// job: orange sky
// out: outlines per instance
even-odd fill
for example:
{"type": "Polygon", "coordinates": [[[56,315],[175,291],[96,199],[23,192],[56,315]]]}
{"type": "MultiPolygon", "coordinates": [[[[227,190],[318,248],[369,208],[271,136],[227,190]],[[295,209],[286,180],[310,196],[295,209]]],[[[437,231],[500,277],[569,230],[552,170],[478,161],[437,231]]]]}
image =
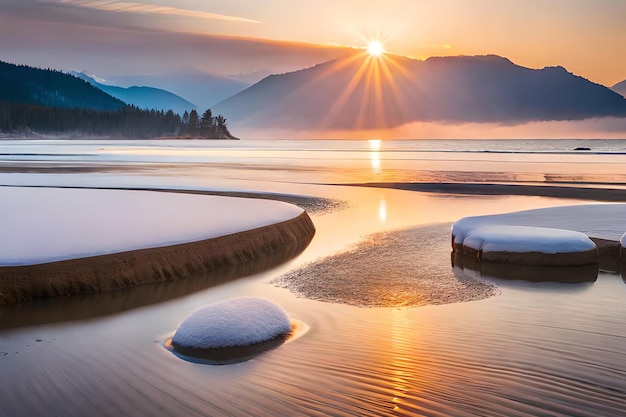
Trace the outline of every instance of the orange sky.
{"type": "Polygon", "coordinates": [[[495,54],[508,57],[517,64],[534,68],[559,65],[590,80],[610,86],[626,78],[626,23],[626,1],[620,0],[443,0],[439,1],[401,0],[376,1],[356,0],[307,2],[288,0],[251,1],[169,0],[100,1],[94,0],[3,0],[0,4],[0,59],[26,64],[65,69],[89,70],[97,74],[145,73],[195,68],[218,74],[261,70],[286,71],[334,57],[333,45],[362,45],[365,39],[377,36],[384,39],[387,51],[417,58],[439,55],[456,55],[495,54]],[[244,37],[244,42],[216,37],[244,37]],[[282,42],[298,42],[288,46],[282,42]]]}

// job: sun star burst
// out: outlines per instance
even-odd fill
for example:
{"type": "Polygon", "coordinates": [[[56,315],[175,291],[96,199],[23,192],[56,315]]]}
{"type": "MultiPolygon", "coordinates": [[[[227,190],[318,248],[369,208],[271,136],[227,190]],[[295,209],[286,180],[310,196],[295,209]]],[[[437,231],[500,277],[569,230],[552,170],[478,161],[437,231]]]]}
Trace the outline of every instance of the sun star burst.
{"type": "Polygon", "coordinates": [[[367,50],[368,54],[374,57],[379,57],[383,54],[384,50],[384,48],[381,42],[379,41],[370,41],[367,46],[367,50]]]}

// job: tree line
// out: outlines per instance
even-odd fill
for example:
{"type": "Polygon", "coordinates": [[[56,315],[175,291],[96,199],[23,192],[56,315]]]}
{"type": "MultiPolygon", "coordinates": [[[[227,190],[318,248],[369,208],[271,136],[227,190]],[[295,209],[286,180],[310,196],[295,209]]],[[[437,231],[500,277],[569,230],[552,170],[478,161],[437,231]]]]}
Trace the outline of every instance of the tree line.
{"type": "Polygon", "coordinates": [[[0,103],[0,131],[8,133],[28,133],[32,132],[54,134],[77,134],[89,136],[125,137],[129,138],[180,137],[216,139],[235,139],[228,130],[225,117],[219,115],[214,118],[209,108],[200,119],[197,111],[185,112],[182,117],[171,110],[165,111],[140,109],[131,105],[127,105],[118,110],[109,111],[32,105],[5,101],[0,103]]]}

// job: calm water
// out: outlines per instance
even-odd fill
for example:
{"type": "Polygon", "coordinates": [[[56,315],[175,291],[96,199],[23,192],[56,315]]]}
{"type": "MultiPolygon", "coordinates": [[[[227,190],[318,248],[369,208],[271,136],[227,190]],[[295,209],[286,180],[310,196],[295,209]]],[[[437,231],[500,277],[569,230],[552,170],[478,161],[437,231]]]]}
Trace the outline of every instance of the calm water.
{"type": "MultiPolygon", "coordinates": [[[[318,232],[308,249],[297,258],[270,270],[189,293],[172,290],[180,297],[153,304],[142,302],[125,312],[78,320],[41,325],[28,325],[24,321],[41,303],[0,309],[0,321],[22,320],[20,327],[0,331],[0,416],[64,416],[175,415],[179,416],[404,415],[458,416],[471,415],[516,415],[621,416],[626,406],[626,285],[620,273],[601,272],[595,282],[579,284],[543,284],[478,277],[498,287],[499,295],[479,301],[407,308],[397,307],[362,308],[301,298],[268,283],[285,272],[348,249],[372,233],[412,229],[419,242],[413,250],[432,252],[432,256],[416,256],[424,266],[414,279],[437,273],[464,280],[477,274],[450,266],[449,223],[464,216],[583,202],[534,197],[460,196],[321,184],[387,180],[410,181],[452,178],[462,182],[551,182],[555,176],[574,185],[585,183],[612,187],[625,183],[625,141],[533,141],[530,152],[521,141],[409,141],[401,142],[339,141],[167,142],[58,142],[0,142],[0,185],[125,186],[255,190],[329,197],[348,201],[348,209],[312,216],[318,232]],[[161,346],[185,316],[207,303],[234,296],[263,296],[275,301],[310,329],[299,338],[248,362],[225,366],[207,366],[182,361],[161,346]],[[577,146],[592,147],[592,151],[570,151],[577,146]]],[[[64,303],[46,302],[43,308],[63,311],[64,303]]],[[[79,308],[101,307],[87,297],[79,308]]]]}
{"type": "MultiPolygon", "coordinates": [[[[622,187],[626,185],[626,140],[400,140],[392,141],[368,140],[184,141],[5,141],[0,144],[0,159],[3,172],[50,173],[59,168],[72,169],[87,175],[96,167],[98,171],[104,168],[111,174],[130,170],[141,175],[188,176],[191,170],[198,186],[209,180],[212,187],[224,184],[227,188],[239,187],[237,181],[249,182],[251,178],[276,182],[284,181],[304,183],[421,182],[473,182],[557,184],[583,184],[596,187],[622,187]],[[591,149],[575,151],[576,148],[591,149]]],[[[145,179],[137,180],[137,186],[145,185],[145,179]]],[[[96,181],[108,181],[98,174],[96,181]]]]}

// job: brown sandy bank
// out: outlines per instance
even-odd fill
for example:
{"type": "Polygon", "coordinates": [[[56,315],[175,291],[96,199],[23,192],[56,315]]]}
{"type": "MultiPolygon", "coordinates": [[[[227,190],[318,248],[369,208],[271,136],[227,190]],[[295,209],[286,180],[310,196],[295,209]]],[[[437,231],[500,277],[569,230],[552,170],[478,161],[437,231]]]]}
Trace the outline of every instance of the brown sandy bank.
{"type": "Polygon", "coordinates": [[[87,293],[96,293],[156,282],[188,278],[214,270],[225,265],[232,265],[262,256],[288,246],[304,249],[313,237],[315,228],[308,214],[304,212],[297,217],[287,221],[242,232],[211,239],[162,247],[146,249],[26,266],[0,266],[0,304],[16,303],[39,298],[87,293]]]}

